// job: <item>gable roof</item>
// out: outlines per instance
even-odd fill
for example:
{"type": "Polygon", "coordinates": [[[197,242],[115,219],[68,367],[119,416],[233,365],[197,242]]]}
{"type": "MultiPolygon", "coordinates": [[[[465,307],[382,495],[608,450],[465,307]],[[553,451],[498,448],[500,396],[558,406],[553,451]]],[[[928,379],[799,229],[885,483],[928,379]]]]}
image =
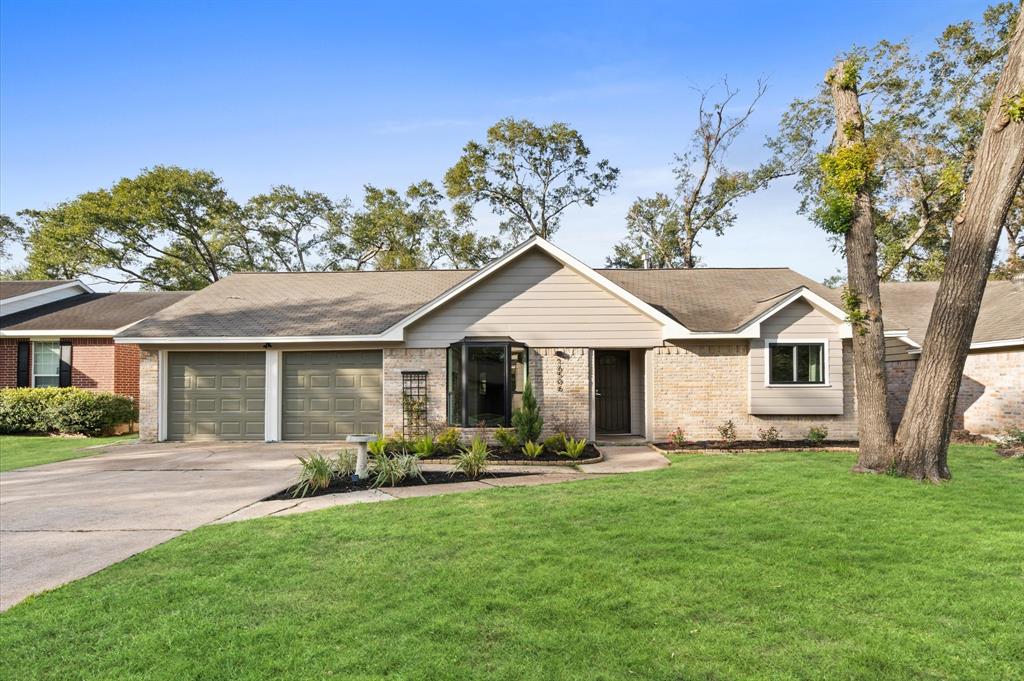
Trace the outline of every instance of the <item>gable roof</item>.
{"type": "Polygon", "coordinates": [[[112,336],[118,331],[192,294],[187,292],[147,292],[87,293],[73,296],[18,312],[0,318],[0,336],[26,336],[60,332],[64,335],[112,336]]]}
{"type": "MultiPolygon", "coordinates": [[[[1012,281],[988,281],[986,287],[972,339],[972,346],[998,343],[1007,344],[1016,342],[1024,345],[1024,283],[1012,281]]],[[[922,282],[881,283],[882,304],[886,327],[907,330],[906,336],[919,346],[923,343],[939,283],[935,281],[922,282]]]]}
{"type": "Polygon", "coordinates": [[[719,334],[735,338],[740,330],[757,335],[757,321],[800,297],[841,320],[837,293],[786,268],[670,270],[594,270],[542,239],[534,237],[479,270],[372,271],[315,273],[236,273],[145,319],[118,337],[121,342],[205,342],[402,341],[403,329],[536,248],[663,325],[666,339],[719,334]]]}
{"type": "Polygon", "coordinates": [[[15,281],[0,281],[0,300],[6,300],[34,293],[59,286],[73,283],[72,281],[64,280],[17,280],[15,281]]]}

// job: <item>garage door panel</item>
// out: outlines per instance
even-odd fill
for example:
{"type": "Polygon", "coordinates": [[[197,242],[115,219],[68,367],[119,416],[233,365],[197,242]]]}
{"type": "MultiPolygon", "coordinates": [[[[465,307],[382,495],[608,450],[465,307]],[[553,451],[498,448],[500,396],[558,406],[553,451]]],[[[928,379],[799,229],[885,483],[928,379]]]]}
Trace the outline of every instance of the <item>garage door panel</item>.
{"type": "Polygon", "coordinates": [[[261,352],[171,352],[168,356],[169,388],[168,437],[181,440],[264,439],[264,416],[265,354],[261,352]]]}
{"type": "Polygon", "coordinates": [[[381,420],[382,351],[313,351],[309,352],[286,352],[283,356],[283,436],[287,439],[339,439],[351,434],[368,434],[379,432],[381,420]]]}

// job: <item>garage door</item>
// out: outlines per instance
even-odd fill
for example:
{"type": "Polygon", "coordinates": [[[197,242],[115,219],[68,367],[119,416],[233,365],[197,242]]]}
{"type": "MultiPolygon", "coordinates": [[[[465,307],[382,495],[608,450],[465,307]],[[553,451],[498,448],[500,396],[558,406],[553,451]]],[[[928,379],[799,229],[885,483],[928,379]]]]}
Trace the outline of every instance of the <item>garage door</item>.
{"type": "Polygon", "coordinates": [[[350,434],[371,434],[380,432],[382,427],[382,352],[378,351],[341,351],[289,352],[283,354],[283,402],[282,431],[284,439],[297,440],[326,440],[341,439],[350,434]]]}
{"type": "Polygon", "coordinates": [[[264,440],[264,416],[265,354],[261,352],[170,352],[168,359],[169,382],[168,438],[174,440],[264,440]]]}

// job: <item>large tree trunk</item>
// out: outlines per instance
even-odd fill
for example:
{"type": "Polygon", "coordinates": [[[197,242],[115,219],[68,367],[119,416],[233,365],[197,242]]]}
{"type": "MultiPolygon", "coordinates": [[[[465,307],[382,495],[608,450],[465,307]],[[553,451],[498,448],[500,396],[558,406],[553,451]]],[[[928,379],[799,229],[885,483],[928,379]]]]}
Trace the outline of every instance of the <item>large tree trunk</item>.
{"type": "MultiPolygon", "coordinates": [[[[847,289],[849,313],[858,319],[853,321],[853,344],[859,444],[859,458],[854,470],[860,472],[881,472],[890,468],[893,437],[888,411],[888,398],[885,368],[885,344],[879,284],[876,238],[874,228],[872,199],[869,187],[861,187],[855,196],[853,221],[845,235],[845,248],[848,272],[847,289]]],[[[830,83],[836,119],[836,149],[864,144],[864,127],[856,86],[845,75],[847,64],[840,61],[825,78],[830,83]]]]}
{"type": "Polygon", "coordinates": [[[922,351],[895,444],[895,469],[905,477],[936,482],[950,477],[947,461],[947,450],[961,378],[986,283],[1003,226],[1012,200],[1024,174],[1024,121],[1011,120],[1005,105],[1007,98],[1024,96],[1024,21],[1020,21],[1011,40],[1007,61],[994,94],[964,200],[962,212],[956,219],[944,272],[938,289],[922,351]]]}

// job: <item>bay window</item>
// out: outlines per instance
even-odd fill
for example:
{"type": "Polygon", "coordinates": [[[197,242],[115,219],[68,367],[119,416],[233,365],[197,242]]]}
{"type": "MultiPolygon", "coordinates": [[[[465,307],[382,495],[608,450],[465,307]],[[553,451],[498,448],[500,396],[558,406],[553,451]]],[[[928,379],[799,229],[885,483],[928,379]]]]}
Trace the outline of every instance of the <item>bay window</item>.
{"type": "Polygon", "coordinates": [[[769,343],[769,383],[773,385],[821,385],[825,383],[825,343],[769,343]]]}
{"type": "Polygon", "coordinates": [[[481,425],[492,427],[509,425],[512,411],[521,405],[521,394],[525,385],[527,366],[527,352],[525,347],[508,339],[466,339],[450,346],[448,350],[447,375],[447,408],[448,420],[451,425],[470,427],[481,425]]]}

